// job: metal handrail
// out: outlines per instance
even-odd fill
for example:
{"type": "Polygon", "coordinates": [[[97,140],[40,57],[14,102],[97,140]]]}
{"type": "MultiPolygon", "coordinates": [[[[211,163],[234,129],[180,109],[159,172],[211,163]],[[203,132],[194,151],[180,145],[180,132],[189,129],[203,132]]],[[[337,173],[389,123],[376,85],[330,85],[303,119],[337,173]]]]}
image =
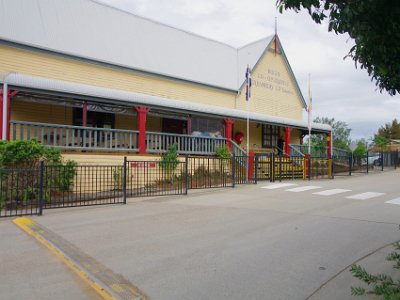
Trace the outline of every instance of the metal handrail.
{"type": "MultiPolygon", "coordinates": [[[[298,154],[302,157],[303,157],[305,156],[306,155],[301,152],[291,144],[289,144],[289,148],[298,154]]],[[[289,153],[291,153],[290,156],[295,156],[293,155],[292,155],[292,151],[289,153]]]]}

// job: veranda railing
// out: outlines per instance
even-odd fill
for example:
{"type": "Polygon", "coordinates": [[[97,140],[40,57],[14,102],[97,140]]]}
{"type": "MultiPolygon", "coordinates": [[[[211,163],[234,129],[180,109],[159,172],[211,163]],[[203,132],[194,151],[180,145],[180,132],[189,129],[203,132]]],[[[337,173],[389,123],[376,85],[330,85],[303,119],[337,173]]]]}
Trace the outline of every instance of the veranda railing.
{"type": "Polygon", "coordinates": [[[43,145],[50,146],[61,149],[82,150],[115,151],[127,151],[138,152],[138,131],[87,127],[64,125],[42,123],[15,121],[11,121],[11,140],[28,140],[35,139],[43,145]]]}

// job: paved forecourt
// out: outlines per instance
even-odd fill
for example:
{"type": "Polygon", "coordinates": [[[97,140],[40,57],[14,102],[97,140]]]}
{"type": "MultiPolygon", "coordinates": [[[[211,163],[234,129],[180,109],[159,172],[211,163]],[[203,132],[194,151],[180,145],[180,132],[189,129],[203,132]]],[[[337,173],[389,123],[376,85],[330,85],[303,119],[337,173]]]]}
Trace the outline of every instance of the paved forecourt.
{"type": "MultiPolygon", "coordinates": [[[[399,171],[330,180],[263,183],[196,193],[188,196],[159,197],[117,206],[70,209],[50,211],[43,216],[32,218],[117,274],[121,275],[153,299],[305,299],[352,263],[399,238],[398,223],[400,212],[400,205],[395,203],[400,196],[396,186],[400,175],[399,171]],[[376,193],[363,199],[353,199],[349,197],[367,193],[376,193]],[[297,189],[296,193],[289,189],[297,189]]],[[[15,284],[14,279],[4,278],[6,286],[15,284]]],[[[341,287],[350,295],[350,285],[341,287]]]]}

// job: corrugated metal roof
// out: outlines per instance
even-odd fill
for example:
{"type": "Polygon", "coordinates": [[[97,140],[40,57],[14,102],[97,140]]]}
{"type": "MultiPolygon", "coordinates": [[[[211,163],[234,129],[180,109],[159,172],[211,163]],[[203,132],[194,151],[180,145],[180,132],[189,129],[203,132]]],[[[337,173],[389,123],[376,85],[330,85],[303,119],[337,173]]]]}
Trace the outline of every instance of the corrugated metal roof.
{"type": "MultiPolygon", "coordinates": [[[[142,105],[167,109],[174,109],[179,111],[199,113],[210,115],[239,119],[246,119],[248,114],[250,121],[293,127],[302,129],[306,129],[308,125],[305,121],[273,116],[251,112],[247,113],[241,110],[225,108],[217,106],[207,105],[189,102],[187,101],[170,99],[142,94],[112,89],[98,87],[58,80],[53,80],[45,78],[29,76],[15,73],[11,73],[5,76],[4,82],[16,87],[20,87],[77,95],[118,101],[132,104],[133,105],[142,105]]],[[[329,125],[316,123],[312,123],[313,131],[327,132],[333,130],[329,125]]]]}
{"type": "Polygon", "coordinates": [[[0,39],[43,49],[121,66],[196,82],[237,91],[244,78],[245,65],[255,63],[267,46],[272,36],[240,49],[163,24],[89,0],[0,0],[0,39]]]}

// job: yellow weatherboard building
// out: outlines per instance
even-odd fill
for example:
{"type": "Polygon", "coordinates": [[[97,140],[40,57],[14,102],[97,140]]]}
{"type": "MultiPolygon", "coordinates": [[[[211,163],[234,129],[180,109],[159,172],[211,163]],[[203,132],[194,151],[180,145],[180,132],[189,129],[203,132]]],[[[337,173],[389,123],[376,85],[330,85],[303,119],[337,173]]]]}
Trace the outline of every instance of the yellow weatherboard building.
{"type": "MultiPolygon", "coordinates": [[[[281,151],[290,155],[290,144],[302,144],[302,138],[308,131],[308,124],[302,117],[306,104],[277,35],[273,35],[238,48],[169,26],[90,0],[49,1],[43,0],[32,1],[28,0],[11,1],[0,0],[1,7],[7,12],[0,20],[0,80],[1,84],[0,123],[0,135],[3,140],[36,139],[42,144],[62,149],[65,156],[72,156],[79,162],[119,159],[117,154],[159,154],[165,152],[170,144],[177,144],[180,154],[213,155],[217,147],[227,144],[236,155],[245,155],[251,152],[281,151]],[[246,103],[246,69],[248,65],[252,71],[251,99],[246,103]],[[248,117],[250,124],[248,138],[246,121],[248,117]]],[[[321,124],[312,124],[313,132],[330,135],[331,127],[321,124]]]]}

